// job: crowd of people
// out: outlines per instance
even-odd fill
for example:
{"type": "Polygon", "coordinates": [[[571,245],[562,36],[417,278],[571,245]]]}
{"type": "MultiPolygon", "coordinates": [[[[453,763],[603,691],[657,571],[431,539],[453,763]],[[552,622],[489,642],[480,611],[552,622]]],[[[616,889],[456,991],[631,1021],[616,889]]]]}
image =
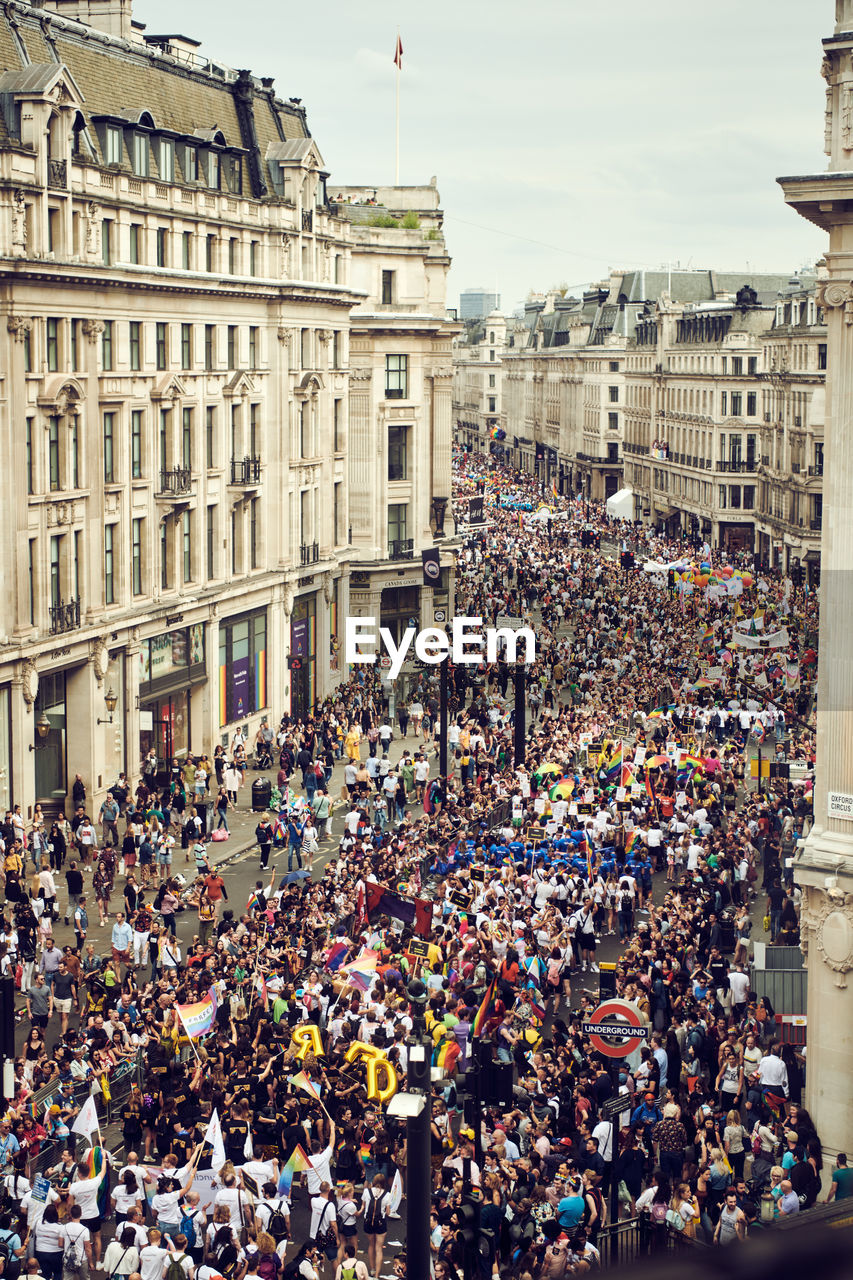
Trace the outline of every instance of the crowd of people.
{"type": "Polygon", "coordinates": [[[504,613],[533,622],[538,651],[527,673],[525,760],[515,763],[515,707],[507,664],[451,668],[448,724],[441,723],[437,684],[425,676],[391,717],[380,678],[362,666],[308,720],[261,726],[254,748],[278,760],[278,812],[256,829],[262,875],[245,905],[231,901],[207,854],[211,806],[222,826],[238,797],[248,743],[182,763],[160,784],[146,760],[136,789],[123,777],[93,822],[80,778],[73,821],[26,829],[16,808],[2,827],[8,914],[1,923],[4,971],[17,970],[26,1003],[26,1038],[16,1066],[16,1103],[0,1127],[0,1162],[5,1164],[7,1266],[57,1280],[99,1269],[120,1280],[253,1277],[358,1280],[406,1272],[393,1224],[406,1189],[406,1128],[369,1097],[353,1043],[374,1045],[405,1080],[413,1013],[411,982],[422,983],[435,1064],[444,1067],[432,1107],[432,1265],[439,1280],[457,1280],[467,1268],[459,1210],[474,1195],[496,1273],[555,1279],[598,1266],[612,1186],[622,1215],[640,1217],[646,1249],[669,1232],[721,1245],[761,1228],[763,1194],[781,1217],[852,1190],[843,1158],[830,1178],[801,1096],[804,1057],[781,1038],[770,1002],[753,998],[747,962],[757,919],[779,943],[797,943],[800,894],[793,877],[793,853],[810,820],[816,594],[776,575],[759,575],[738,595],[680,587],[644,567],[712,556],[634,526],[615,527],[598,506],[551,498],[542,514],[538,482],[473,455],[456,456],[455,507],[463,538],[456,575],[456,612],[491,622],[504,613]],[[81,1082],[106,1077],[132,1058],[142,1075],[120,1112],[122,1152],[97,1173],[62,1152],[74,1142],[81,1082]],[[616,960],[615,990],[647,1022],[650,1038],[612,1073],[581,1027],[598,999],[599,953],[610,947],[616,960]],[[511,1071],[510,1093],[471,1109],[469,1064],[482,1047],[511,1071]],[[797,769],[759,792],[750,787],[750,736],[769,734],[797,769]],[[743,618],[789,638],[783,652],[736,648],[743,618]],[[207,1035],[190,1039],[176,1009],[213,1000],[215,1016],[207,1035]],[[63,873],[77,946],[53,944],[63,873]],[[343,761],[344,832],[331,842],[332,772],[343,761]],[[176,913],[189,890],[200,928],[188,946],[177,941],[176,913]],[[106,963],[87,939],[91,901],[111,929],[106,963]],[[47,1194],[28,1175],[45,1142],[56,1155],[47,1194]],[[626,1095],[615,1146],[601,1107],[618,1092],[626,1095]],[[466,497],[485,493],[485,525],[465,527],[466,497]],[[316,1026],[320,1040],[305,1054],[291,1039],[301,1024],[316,1026]],[[214,1111],[221,1122],[225,1164],[206,1138],[214,1111]],[[186,850],[180,881],[171,862],[176,847],[186,850]],[[302,1181],[285,1173],[305,1153],[302,1181]],[[436,771],[446,733],[447,775],[436,771]],[[110,900],[122,876],[122,911],[110,900]]]}

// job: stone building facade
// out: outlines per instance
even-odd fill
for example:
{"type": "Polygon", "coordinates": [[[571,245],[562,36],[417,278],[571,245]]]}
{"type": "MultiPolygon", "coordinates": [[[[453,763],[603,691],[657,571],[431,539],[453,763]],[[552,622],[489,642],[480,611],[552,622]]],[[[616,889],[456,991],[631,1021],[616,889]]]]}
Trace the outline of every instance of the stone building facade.
{"type": "MultiPolygon", "coordinates": [[[[153,745],[162,761],[229,740],[238,724],[252,735],[262,717],[306,713],[343,675],[336,639],[349,604],[350,526],[350,313],[367,292],[353,285],[361,237],[329,201],[323,161],[300,102],[277,97],[272,82],[200,58],[195,40],[146,34],[126,0],[12,0],[0,13],[0,308],[0,447],[6,473],[17,477],[0,531],[4,586],[0,644],[0,803],[64,805],[75,771],[82,774],[93,802],[153,745]],[[299,670],[288,671],[287,654],[300,655],[299,670]]],[[[421,495],[428,507],[436,477],[425,461],[421,495]]],[[[412,276],[425,267],[426,253],[412,253],[412,276]]],[[[395,244],[404,233],[392,225],[380,234],[395,244]]],[[[444,257],[437,230],[428,251],[444,257]]],[[[449,340],[446,408],[449,464],[449,340]]]]}

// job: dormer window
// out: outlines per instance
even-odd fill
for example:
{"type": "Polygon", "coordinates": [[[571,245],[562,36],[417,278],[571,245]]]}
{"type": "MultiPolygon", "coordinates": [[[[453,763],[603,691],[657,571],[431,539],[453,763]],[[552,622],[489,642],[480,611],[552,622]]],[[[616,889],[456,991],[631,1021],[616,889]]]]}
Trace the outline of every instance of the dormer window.
{"type": "Polygon", "coordinates": [[[133,171],[136,176],[148,177],[150,169],[150,145],[148,135],[134,132],[133,139],[133,171]]]}
{"type": "Polygon", "coordinates": [[[184,173],[185,181],[189,182],[193,182],[197,181],[199,176],[198,153],[198,148],[191,146],[186,146],[184,153],[184,173]]]}
{"type": "Polygon", "coordinates": [[[175,159],[174,144],[171,139],[160,139],[159,146],[158,164],[160,179],[165,182],[173,182],[175,177],[175,159]]]}
{"type": "Polygon", "coordinates": [[[121,163],[123,154],[123,142],[121,129],[111,125],[106,127],[105,136],[104,156],[106,165],[117,165],[121,163]]]}

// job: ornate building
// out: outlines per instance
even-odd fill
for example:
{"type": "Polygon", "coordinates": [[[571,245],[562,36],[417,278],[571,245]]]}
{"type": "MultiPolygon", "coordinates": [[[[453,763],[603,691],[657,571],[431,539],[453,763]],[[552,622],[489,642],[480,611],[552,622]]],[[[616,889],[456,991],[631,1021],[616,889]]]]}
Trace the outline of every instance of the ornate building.
{"type": "Polygon", "coordinates": [[[796,879],[803,888],[802,933],[808,968],[808,1067],[805,1101],[830,1157],[853,1146],[853,1092],[850,1087],[850,1063],[853,1052],[853,778],[853,592],[851,588],[849,542],[853,519],[853,435],[848,427],[853,417],[853,213],[853,0],[835,0],[835,32],[825,40],[822,73],[827,84],[824,149],[829,158],[829,170],[806,176],[779,179],[787,203],[829,234],[825,279],[820,284],[817,301],[823,309],[827,328],[827,367],[823,451],[819,694],[814,824],[796,859],[796,879]]]}
{"type": "MultiPolygon", "coordinates": [[[[263,715],[306,712],[342,675],[334,638],[342,629],[358,515],[350,512],[350,312],[367,291],[353,285],[358,254],[376,252],[328,200],[323,161],[299,101],[278,98],[271,81],[201,58],[192,39],[146,34],[127,0],[11,0],[0,12],[0,251],[3,261],[0,379],[0,444],[5,472],[18,477],[0,536],[5,591],[0,629],[0,803],[64,805],[74,772],[82,773],[93,801],[152,745],[162,760],[227,741],[237,723],[253,732],[263,715]],[[286,654],[299,655],[298,670],[288,671],[286,654]]],[[[448,482],[430,461],[449,452],[449,443],[425,444],[418,499],[429,509],[433,493],[449,496],[448,482]]],[[[430,278],[433,289],[447,266],[437,228],[427,249],[446,264],[430,278]]],[[[377,236],[397,245],[404,233],[393,219],[377,236]]],[[[410,252],[413,294],[427,254],[410,252]]],[[[357,553],[369,560],[381,551],[373,538],[357,553]]],[[[429,536],[429,518],[418,520],[418,537],[429,536]]]]}

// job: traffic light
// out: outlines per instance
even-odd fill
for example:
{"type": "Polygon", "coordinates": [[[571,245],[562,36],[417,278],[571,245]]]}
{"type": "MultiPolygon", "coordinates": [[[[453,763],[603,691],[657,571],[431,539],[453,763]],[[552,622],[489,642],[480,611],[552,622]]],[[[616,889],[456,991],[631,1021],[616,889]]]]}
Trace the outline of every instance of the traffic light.
{"type": "Polygon", "coordinates": [[[466,1280],[473,1280],[479,1273],[480,1268],[479,1257],[480,1235],[480,1201],[472,1196],[464,1194],[462,1202],[454,1211],[453,1218],[455,1229],[455,1241],[462,1251],[463,1261],[463,1270],[466,1280]]]}
{"type": "Polygon", "coordinates": [[[295,671],[301,670],[303,665],[303,660],[301,656],[296,654],[292,654],[288,656],[287,663],[288,669],[295,671]]]}

